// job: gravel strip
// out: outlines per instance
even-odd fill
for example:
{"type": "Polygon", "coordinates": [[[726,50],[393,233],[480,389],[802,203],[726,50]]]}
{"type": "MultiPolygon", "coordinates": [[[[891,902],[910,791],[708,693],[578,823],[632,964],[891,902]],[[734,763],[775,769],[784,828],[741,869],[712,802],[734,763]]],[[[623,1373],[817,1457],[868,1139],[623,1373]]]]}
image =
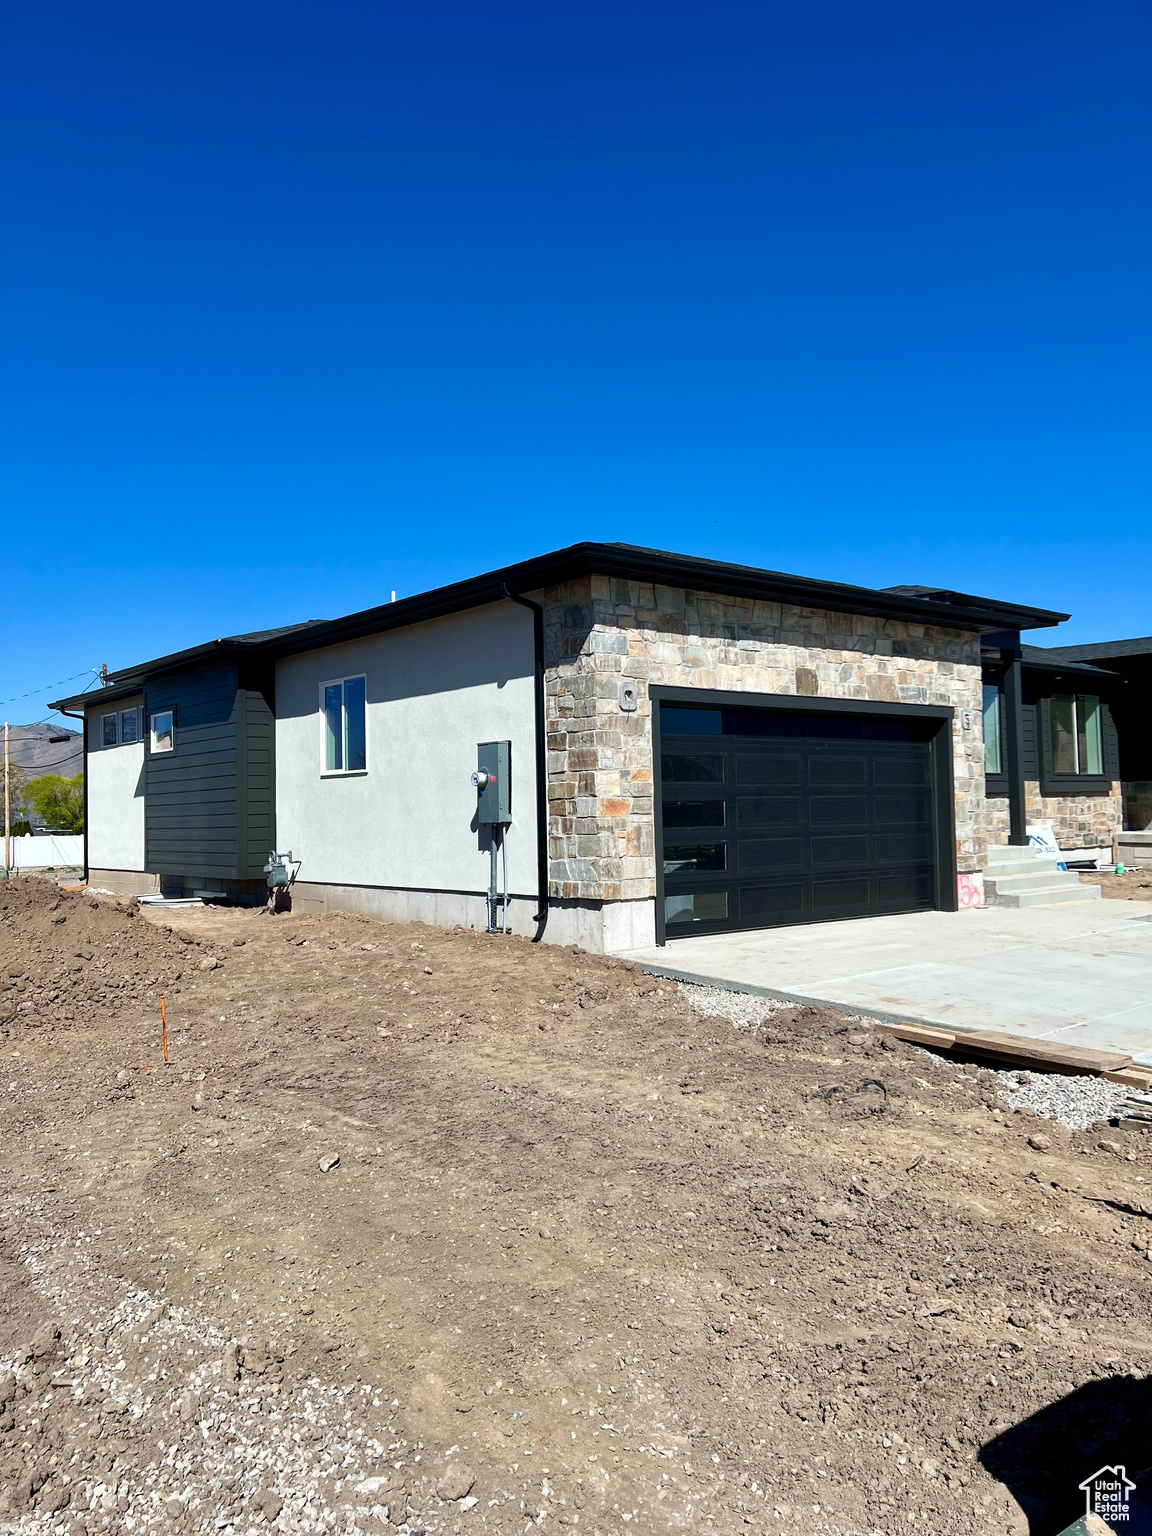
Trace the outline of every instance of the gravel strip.
{"type": "Polygon", "coordinates": [[[739,1026],[751,1028],[759,1027],[775,1012],[795,1005],[788,1002],[747,993],[736,992],[720,987],[680,982],[679,993],[699,1012],[707,1016],[727,1018],[739,1026]]]}
{"type": "Polygon", "coordinates": [[[1033,1074],[1018,1070],[999,1070],[994,1073],[999,1081],[998,1094],[1013,1109],[1032,1109],[1037,1115],[1055,1120],[1069,1129],[1082,1130],[1122,1114],[1130,1089],[1100,1078],[1079,1075],[1033,1074]]]}

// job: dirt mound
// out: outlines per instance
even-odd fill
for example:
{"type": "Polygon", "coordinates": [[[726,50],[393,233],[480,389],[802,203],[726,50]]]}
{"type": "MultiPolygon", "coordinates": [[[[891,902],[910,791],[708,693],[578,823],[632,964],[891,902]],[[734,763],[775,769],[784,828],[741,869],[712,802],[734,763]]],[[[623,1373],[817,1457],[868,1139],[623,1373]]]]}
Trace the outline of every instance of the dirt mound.
{"type": "Polygon", "coordinates": [[[757,1028],[699,1014],[677,987],[615,961],[530,943],[338,916],[308,918],[203,909],[154,919],[76,897],[53,909],[51,888],[0,918],[27,938],[22,977],[31,995],[55,991],[58,915],[104,925],[118,960],[139,944],[139,989],[75,1007],[65,1053],[48,1030],[19,1026],[5,1046],[6,1129],[0,1233],[0,1475],[25,1536],[128,1528],[212,1531],[223,1514],[291,1531],[529,1530],[746,1532],[1052,1536],[1083,1508],[1077,1482],[1107,1461],[1143,1468],[1152,1354],[1152,1162],[1145,1135],[1106,1128],[1074,1133],[1003,1104],[992,1072],[939,1059],[826,1009],[777,1009],[757,1028]],[[158,1061],[147,992],[169,987],[172,1063],[158,1061]]]}
{"type": "Polygon", "coordinates": [[[173,988],[193,968],[221,962],[215,946],[195,938],[182,937],[143,920],[136,902],[104,902],[80,892],[63,891],[41,879],[31,876],[9,880],[0,890],[0,1030],[11,1034],[34,1028],[67,1028],[78,1019],[138,1006],[173,988]]]}

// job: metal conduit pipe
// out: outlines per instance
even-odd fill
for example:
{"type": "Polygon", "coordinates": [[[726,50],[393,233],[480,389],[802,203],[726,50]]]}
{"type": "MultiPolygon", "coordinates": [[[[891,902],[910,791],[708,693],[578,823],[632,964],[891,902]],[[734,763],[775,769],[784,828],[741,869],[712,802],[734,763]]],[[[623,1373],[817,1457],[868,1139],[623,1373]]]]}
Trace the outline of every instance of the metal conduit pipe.
{"type": "Polygon", "coordinates": [[[536,813],[538,884],[538,909],[532,918],[540,925],[532,941],[537,943],[542,939],[547,921],[549,906],[548,789],[547,774],[546,702],[543,609],[538,603],[508,590],[507,584],[501,584],[501,590],[507,599],[528,609],[533,614],[536,760],[536,813]]]}

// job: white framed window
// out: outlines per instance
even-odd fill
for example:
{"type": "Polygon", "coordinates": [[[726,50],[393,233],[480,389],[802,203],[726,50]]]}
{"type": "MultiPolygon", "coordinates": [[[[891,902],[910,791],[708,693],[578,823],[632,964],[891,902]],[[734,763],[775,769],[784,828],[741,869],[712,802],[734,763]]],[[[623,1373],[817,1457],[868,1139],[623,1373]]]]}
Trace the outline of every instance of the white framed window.
{"type": "Polygon", "coordinates": [[[174,750],[174,713],[171,709],[152,713],[150,724],[150,748],[152,753],[162,753],[174,750]]]}
{"type": "Polygon", "coordinates": [[[117,714],[113,713],[102,717],[102,746],[107,747],[118,745],[118,719],[117,714]]]}
{"type": "Polygon", "coordinates": [[[139,711],[135,708],[120,712],[120,744],[131,744],[137,742],[139,738],[139,711]]]}
{"type": "Polygon", "coordinates": [[[366,678],[360,675],[324,682],[320,688],[320,705],[323,727],[321,758],[321,771],[324,775],[366,772],[367,768],[366,713],[366,678]]]}

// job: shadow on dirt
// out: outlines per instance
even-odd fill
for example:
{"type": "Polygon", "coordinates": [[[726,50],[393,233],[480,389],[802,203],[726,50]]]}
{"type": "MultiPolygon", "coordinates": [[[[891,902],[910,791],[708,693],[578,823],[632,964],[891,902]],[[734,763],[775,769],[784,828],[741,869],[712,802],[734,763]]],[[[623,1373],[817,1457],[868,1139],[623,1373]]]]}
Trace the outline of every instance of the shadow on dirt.
{"type": "Polygon", "coordinates": [[[1109,1523],[1126,1536],[1152,1536],[1152,1380],[1124,1376],[1090,1382],[984,1444],[978,1458],[987,1471],[1009,1489],[1029,1519],[1029,1536],[1058,1536],[1086,1512],[1085,1493],[1079,1485],[1102,1469],[1110,1469],[1106,1481],[1119,1486],[1120,1496],[1127,1499],[1127,1515],[1109,1523]]]}

